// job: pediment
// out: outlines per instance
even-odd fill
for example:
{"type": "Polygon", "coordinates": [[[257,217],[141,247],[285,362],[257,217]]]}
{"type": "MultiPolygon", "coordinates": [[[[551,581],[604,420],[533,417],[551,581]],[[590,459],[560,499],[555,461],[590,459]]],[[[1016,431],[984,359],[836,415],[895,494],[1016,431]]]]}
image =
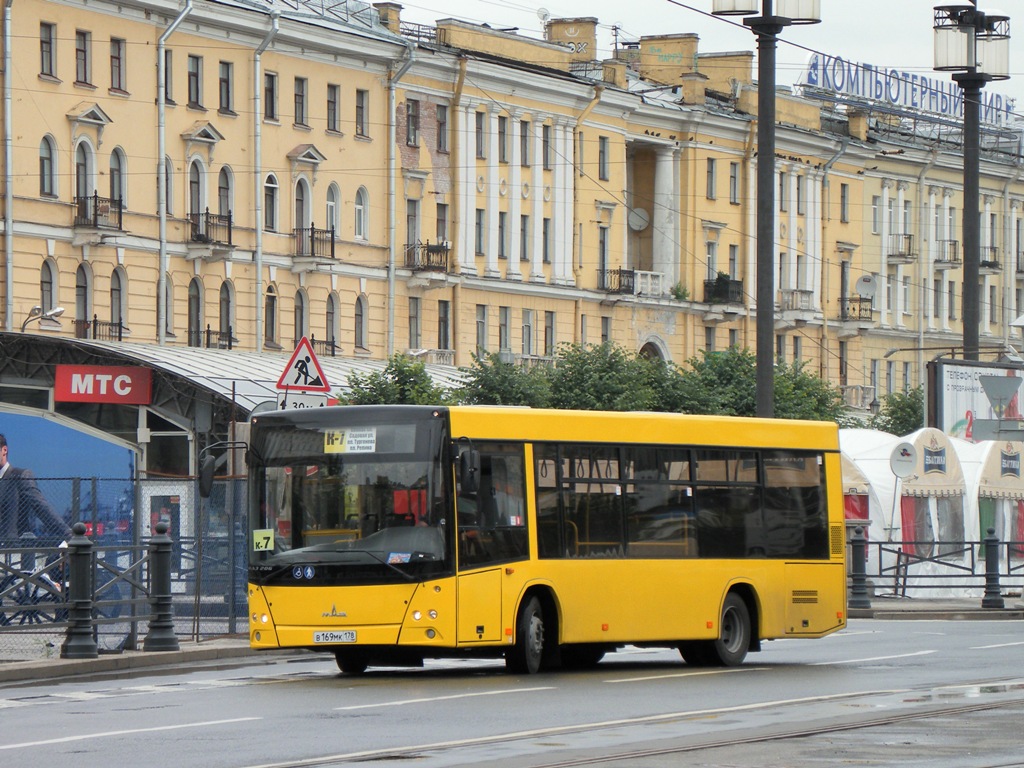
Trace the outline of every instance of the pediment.
{"type": "Polygon", "coordinates": [[[318,165],[327,159],[325,155],[321,152],[312,144],[301,144],[288,153],[287,157],[294,162],[304,163],[312,165],[318,165]]]}
{"type": "Polygon", "coordinates": [[[104,126],[112,123],[112,120],[99,105],[94,102],[81,102],[65,114],[70,121],[95,125],[104,126]]]}
{"type": "Polygon", "coordinates": [[[211,144],[221,141],[224,137],[212,124],[206,121],[198,121],[180,135],[185,141],[194,141],[211,144]]]}

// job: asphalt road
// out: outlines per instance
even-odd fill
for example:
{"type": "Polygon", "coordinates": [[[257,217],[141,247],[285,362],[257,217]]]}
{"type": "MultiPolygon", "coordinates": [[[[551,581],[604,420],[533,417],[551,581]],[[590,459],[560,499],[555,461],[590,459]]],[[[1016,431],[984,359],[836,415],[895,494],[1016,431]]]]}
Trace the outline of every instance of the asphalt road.
{"type": "Polygon", "coordinates": [[[629,648],[585,672],[519,676],[506,674],[500,662],[429,662],[423,669],[373,670],[361,677],[340,676],[330,657],[283,655],[208,664],[123,679],[101,677],[0,686],[0,761],[7,766],[70,764],[82,768],[145,764],[153,768],[192,766],[235,768],[356,765],[433,767],[464,765],[532,767],[605,764],[630,766],[839,765],[917,765],[986,768],[1024,765],[1020,742],[1021,715],[1024,711],[1024,621],[865,621],[853,620],[846,631],[819,641],[777,640],[736,669],[692,669],[669,651],[629,648]]]}

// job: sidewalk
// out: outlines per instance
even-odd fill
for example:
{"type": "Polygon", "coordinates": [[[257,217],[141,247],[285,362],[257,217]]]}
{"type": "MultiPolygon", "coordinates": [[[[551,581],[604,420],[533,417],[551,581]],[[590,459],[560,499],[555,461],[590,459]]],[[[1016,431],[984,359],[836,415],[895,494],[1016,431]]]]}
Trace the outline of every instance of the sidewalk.
{"type": "MultiPolygon", "coordinates": [[[[0,684],[59,679],[78,675],[95,674],[126,677],[159,667],[179,667],[189,664],[259,657],[270,658],[277,655],[260,653],[249,648],[247,636],[237,635],[198,642],[179,641],[180,650],[159,652],[129,651],[101,655],[94,659],[62,659],[57,656],[30,660],[0,660],[0,684]]],[[[1003,609],[983,609],[980,598],[958,599],[920,599],[876,596],[871,598],[871,609],[849,609],[849,619],[900,620],[1007,620],[1024,621],[1024,600],[1019,596],[1003,598],[1003,609]]]]}

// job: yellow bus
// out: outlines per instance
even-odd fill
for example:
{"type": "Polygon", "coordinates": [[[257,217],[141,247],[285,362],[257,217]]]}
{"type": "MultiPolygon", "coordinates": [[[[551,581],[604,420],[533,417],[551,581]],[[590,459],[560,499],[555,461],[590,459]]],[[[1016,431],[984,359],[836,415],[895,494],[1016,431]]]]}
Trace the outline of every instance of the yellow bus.
{"type": "Polygon", "coordinates": [[[837,426],[824,423],[647,413],[614,413],[493,407],[351,406],[265,413],[252,417],[249,447],[250,551],[248,586],[252,648],[302,648],[333,653],[342,672],[359,675],[370,666],[422,665],[424,659],[460,655],[504,658],[510,672],[589,666],[624,645],[677,648],[688,665],[736,665],[769,638],[818,638],[846,626],[845,542],[837,426]]]}

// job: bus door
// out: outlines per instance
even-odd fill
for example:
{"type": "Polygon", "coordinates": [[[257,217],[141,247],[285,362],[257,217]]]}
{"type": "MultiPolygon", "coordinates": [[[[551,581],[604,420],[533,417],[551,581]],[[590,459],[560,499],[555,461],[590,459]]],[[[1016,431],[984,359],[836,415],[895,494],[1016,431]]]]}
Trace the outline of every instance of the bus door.
{"type": "Polygon", "coordinates": [[[503,586],[510,563],[528,558],[525,498],[525,484],[523,446],[519,444],[481,443],[476,445],[481,455],[480,485],[475,493],[458,493],[456,505],[456,519],[458,530],[458,644],[493,643],[502,640],[503,586]]]}

